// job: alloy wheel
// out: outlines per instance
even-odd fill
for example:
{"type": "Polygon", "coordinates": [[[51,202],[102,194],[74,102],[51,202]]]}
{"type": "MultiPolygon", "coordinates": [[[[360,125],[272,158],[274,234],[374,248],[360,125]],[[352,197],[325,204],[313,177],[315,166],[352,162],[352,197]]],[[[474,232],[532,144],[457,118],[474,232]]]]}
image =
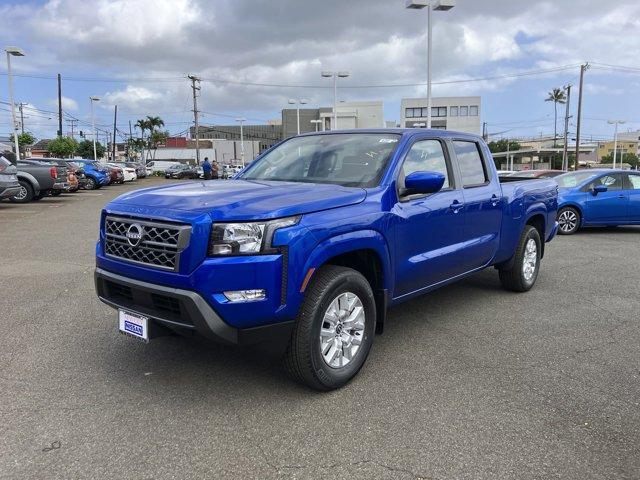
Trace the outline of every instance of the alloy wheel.
{"type": "Polygon", "coordinates": [[[573,231],[576,229],[578,220],[576,213],[571,210],[563,210],[558,217],[559,229],[564,233],[568,233],[573,231]]]}
{"type": "Polygon", "coordinates": [[[523,259],[523,275],[526,282],[530,282],[534,277],[536,271],[537,265],[537,246],[536,242],[533,238],[529,238],[526,244],[523,259]]]}
{"type": "Polygon", "coordinates": [[[327,365],[333,368],[340,368],[349,364],[355,357],[360,349],[364,335],[366,318],[362,300],[355,294],[348,291],[337,296],[330,304],[326,311],[322,322],[319,340],[322,357],[327,365]]]}

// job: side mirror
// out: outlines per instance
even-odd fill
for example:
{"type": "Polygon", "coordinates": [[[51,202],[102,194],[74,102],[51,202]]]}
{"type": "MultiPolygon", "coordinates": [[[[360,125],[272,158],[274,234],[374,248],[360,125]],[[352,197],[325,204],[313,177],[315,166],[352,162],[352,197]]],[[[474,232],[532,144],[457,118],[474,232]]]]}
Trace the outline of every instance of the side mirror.
{"type": "Polygon", "coordinates": [[[406,176],[405,181],[405,188],[412,192],[425,194],[439,192],[442,188],[445,181],[445,177],[442,173],[431,171],[416,171],[406,176]]]}
{"type": "Polygon", "coordinates": [[[608,188],[606,185],[596,185],[592,190],[592,192],[594,196],[598,194],[598,193],[602,193],[607,192],[608,188]]]}

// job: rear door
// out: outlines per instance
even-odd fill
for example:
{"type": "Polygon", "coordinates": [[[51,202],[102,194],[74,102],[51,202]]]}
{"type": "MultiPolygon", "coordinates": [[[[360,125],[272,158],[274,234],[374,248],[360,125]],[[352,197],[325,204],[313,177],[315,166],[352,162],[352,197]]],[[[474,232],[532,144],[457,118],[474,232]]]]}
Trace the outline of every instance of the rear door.
{"type": "Polygon", "coordinates": [[[420,139],[413,143],[405,156],[397,181],[398,201],[392,210],[396,219],[395,239],[396,287],[395,291],[396,297],[404,295],[438,283],[462,273],[462,266],[459,261],[464,222],[463,196],[461,191],[456,185],[451,160],[444,142],[437,139],[420,139]],[[433,194],[421,195],[413,195],[404,189],[404,177],[416,171],[437,171],[443,173],[446,179],[442,190],[433,194]]]}
{"type": "Polygon", "coordinates": [[[627,175],[628,205],[628,222],[640,223],[640,173],[628,173],[627,175]]]}
{"type": "Polygon", "coordinates": [[[629,191],[624,189],[624,175],[620,173],[603,175],[590,182],[582,189],[588,192],[592,191],[596,185],[603,185],[607,186],[607,191],[599,193],[596,195],[589,195],[587,199],[587,214],[585,220],[587,223],[600,224],[613,224],[617,222],[623,222],[626,220],[629,200],[629,191]]]}
{"type": "Polygon", "coordinates": [[[496,253],[499,246],[503,204],[502,193],[498,178],[488,163],[492,159],[485,155],[479,142],[467,140],[453,140],[452,144],[457,160],[463,191],[465,210],[465,226],[464,231],[465,253],[461,260],[464,264],[464,270],[469,271],[484,266],[492,260],[496,253]]]}

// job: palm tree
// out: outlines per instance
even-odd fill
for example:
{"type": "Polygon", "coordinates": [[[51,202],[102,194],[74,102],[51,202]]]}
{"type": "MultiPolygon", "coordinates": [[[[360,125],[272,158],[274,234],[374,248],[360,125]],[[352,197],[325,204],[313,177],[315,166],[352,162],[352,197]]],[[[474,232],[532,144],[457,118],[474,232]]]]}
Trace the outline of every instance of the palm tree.
{"type": "Polygon", "coordinates": [[[141,133],[142,146],[141,157],[143,163],[147,163],[145,161],[145,151],[144,132],[151,129],[150,125],[148,121],[144,119],[140,119],[136,122],[135,127],[140,129],[141,133]]]}
{"type": "Polygon", "coordinates": [[[560,88],[555,88],[550,92],[548,93],[548,97],[544,100],[547,102],[554,102],[554,147],[556,146],[557,134],[557,104],[566,104],[566,96],[564,90],[560,88]]]}
{"type": "Polygon", "coordinates": [[[155,159],[155,153],[157,149],[157,143],[158,143],[156,134],[156,128],[164,127],[164,121],[158,116],[147,116],[146,123],[147,121],[147,127],[150,132],[149,137],[149,149],[153,148],[153,159],[155,159]]]}

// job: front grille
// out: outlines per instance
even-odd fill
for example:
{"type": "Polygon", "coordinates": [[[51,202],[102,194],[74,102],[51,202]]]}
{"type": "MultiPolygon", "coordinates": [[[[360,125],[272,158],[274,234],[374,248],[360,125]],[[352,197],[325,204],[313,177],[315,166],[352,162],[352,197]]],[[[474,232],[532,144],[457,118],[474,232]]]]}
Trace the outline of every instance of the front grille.
{"type": "Polygon", "coordinates": [[[112,257],[168,270],[178,271],[180,254],[189,243],[191,227],[187,225],[180,225],[129,218],[108,216],[105,220],[105,255],[112,257]]]}

